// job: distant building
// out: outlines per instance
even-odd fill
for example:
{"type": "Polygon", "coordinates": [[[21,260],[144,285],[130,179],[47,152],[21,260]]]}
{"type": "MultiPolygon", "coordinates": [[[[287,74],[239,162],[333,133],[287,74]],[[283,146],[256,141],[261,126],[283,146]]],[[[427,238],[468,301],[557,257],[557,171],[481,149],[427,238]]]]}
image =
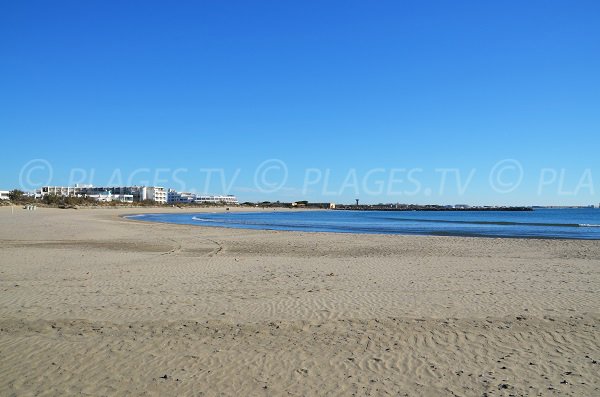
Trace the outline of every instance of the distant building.
{"type": "Polygon", "coordinates": [[[87,189],[87,187],[81,187],[77,186],[73,187],[51,186],[44,186],[36,191],[35,196],[36,198],[40,198],[48,195],[65,196],[63,197],[74,196],[81,196],[85,194],[83,189],[87,189]]]}
{"type": "Polygon", "coordinates": [[[189,203],[187,204],[196,203],[221,204],[238,205],[239,203],[237,198],[233,195],[199,195],[194,193],[184,192],[178,192],[173,189],[169,189],[167,193],[167,203],[174,204],[189,203]]]}
{"type": "Polygon", "coordinates": [[[102,201],[141,202],[147,200],[153,201],[159,204],[166,204],[167,200],[167,193],[163,187],[130,186],[118,187],[95,187],[91,185],[77,185],[73,187],[53,186],[44,186],[37,190],[35,194],[35,198],[41,198],[51,194],[59,196],[89,197],[102,201]]]}
{"type": "Polygon", "coordinates": [[[143,192],[145,196],[146,197],[142,200],[149,200],[162,204],[166,204],[167,202],[167,195],[165,189],[162,187],[144,187],[145,191],[143,192]]]}
{"type": "Polygon", "coordinates": [[[1,190],[0,191],[0,200],[9,200],[9,191],[1,190]]]}
{"type": "Polygon", "coordinates": [[[224,195],[226,196],[220,195],[213,196],[205,195],[196,196],[195,203],[211,203],[218,204],[220,203],[234,205],[238,205],[239,203],[237,198],[233,195],[224,195]]]}
{"type": "Polygon", "coordinates": [[[470,208],[470,205],[464,204],[458,204],[454,205],[454,208],[459,209],[466,209],[470,208]]]}
{"type": "Polygon", "coordinates": [[[193,203],[196,198],[196,194],[187,192],[178,192],[173,189],[169,189],[167,193],[167,204],[193,203]]]}
{"type": "Polygon", "coordinates": [[[86,197],[94,199],[100,202],[114,202],[129,203],[133,203],[134,199],[133,200],[133,195],[129,194],[113,194],[109,191],[105,191],[98,194],[94,194],[88,195],[86,197]]]}

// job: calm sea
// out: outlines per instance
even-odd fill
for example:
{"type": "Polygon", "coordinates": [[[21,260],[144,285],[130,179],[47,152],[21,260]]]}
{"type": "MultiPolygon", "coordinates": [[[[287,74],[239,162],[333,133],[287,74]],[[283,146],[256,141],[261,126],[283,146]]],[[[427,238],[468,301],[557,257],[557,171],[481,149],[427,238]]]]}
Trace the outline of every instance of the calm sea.
{"type": "Polygon", "coordinates": [[[529,212],[471,211],[455,211],[438,212],[418,211],[402,212],[380,211],[301,211],[294,212],[265,210],[258,212],[228,212],[187,214],[155,214],[133,215],[134,219],[158,222],[234,228],[274,230],[288,230],[310,232],[324,232],[456,236],[547,238],[600,239],[600,209],[537,209],[529,212]]]}

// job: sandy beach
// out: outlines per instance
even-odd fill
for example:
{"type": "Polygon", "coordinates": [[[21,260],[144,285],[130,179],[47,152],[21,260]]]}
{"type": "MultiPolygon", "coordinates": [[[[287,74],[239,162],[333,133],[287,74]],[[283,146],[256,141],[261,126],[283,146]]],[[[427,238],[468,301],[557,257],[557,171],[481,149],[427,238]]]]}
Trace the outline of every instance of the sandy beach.
{"type": "Polygon", "coordinates": [[[253,396],[293,395],[522,396],[555,395],[600,396],[600,241],[430,237],[255,231],[138,222],[121,218],[125,214],[184,210],[178,209],[40,209],[32,211],[0,206],[0,396],[228,395],[253,396]]]}

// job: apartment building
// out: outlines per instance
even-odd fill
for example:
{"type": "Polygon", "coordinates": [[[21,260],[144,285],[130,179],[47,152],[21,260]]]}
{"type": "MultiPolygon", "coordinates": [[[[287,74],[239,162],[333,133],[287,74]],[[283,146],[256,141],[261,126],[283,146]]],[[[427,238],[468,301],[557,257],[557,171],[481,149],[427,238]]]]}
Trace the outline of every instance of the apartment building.
{"type": "Polygon", "coordinates": [[[167,193],[164,187],[149,186],[133,186],[111,187],[97,187],[90,185],[77,185],[73,187],[55,186],[44,186],[37,190],[35,194],[36,199],[51,194],[62,196],[91,197],[102,201],[107,201],[107,197],[112,196],[110,201],[139,202],[149,200],[153,201],[159,204],[167,204],[167,193]]]}
{"type": "Polygon", "coordinates": [[[198,195],[194,193],[184,192],[178,192],[173,189],[169,189],[167,196],[167,201],[169,204],[192,203],[220,204],[236,205],[239,203],[235,195],[198,195]]]}

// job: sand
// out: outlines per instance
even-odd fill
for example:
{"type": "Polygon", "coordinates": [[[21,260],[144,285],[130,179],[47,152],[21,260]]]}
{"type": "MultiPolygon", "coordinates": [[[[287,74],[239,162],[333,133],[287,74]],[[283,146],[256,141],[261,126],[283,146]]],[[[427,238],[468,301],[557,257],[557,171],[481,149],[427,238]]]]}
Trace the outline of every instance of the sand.
{"type": "Polygon", "coordinates": [[[0,216],[0,396],[25,395],[162,395],[236,395],[240,396],[305,395],[457,395],[461,396],[538,395],[600,396],[600,241],[579,241],[361,235],[238,230],[136,222],[120,218],[126,213],[159,211],[130,209],[26,210],[1,207],[0,216]]]}

